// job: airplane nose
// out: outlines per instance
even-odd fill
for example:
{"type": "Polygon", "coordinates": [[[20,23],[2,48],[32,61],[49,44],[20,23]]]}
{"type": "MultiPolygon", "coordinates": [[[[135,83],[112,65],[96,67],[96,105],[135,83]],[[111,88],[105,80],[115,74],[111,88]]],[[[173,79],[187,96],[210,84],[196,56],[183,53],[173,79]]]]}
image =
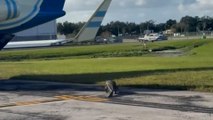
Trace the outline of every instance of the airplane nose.
{"type": "Polygon", "coordinates": [[[19,17],[20,13],[19,6],[18,2],[15,0],[0,0],[0,22],[9,20],[19,17]]]}

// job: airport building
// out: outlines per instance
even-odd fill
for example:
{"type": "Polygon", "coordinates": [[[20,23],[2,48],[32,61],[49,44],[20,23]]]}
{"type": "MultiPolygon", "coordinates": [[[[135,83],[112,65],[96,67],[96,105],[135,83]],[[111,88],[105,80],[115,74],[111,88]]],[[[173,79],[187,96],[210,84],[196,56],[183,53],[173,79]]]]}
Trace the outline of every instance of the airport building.
{"type": "Polygon", "coordinates": [[[37,40],[48,40],[57,39],[57,27],[56,20],[49,22],[35,27],[24,31],[19,32],[15,34],[17,36],[12,40],[15,41],[22,41],[37,40]]]}

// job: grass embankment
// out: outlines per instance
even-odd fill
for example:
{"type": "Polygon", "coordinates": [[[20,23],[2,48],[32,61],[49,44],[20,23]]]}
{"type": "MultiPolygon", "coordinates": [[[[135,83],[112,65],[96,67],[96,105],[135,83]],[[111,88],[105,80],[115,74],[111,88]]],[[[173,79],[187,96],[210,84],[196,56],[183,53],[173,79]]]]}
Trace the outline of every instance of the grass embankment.
{"type": "Polygon", "coordinates": [[[86,46],[70,48],[69,47],[63,48],[57,48],[17,51],[5,51],[0,53],[0,59],[5,61],[0,62],[0,77],[3,79],[11,78],[18,79],[45,80],[78,83],[97,84],[101,84],[106,80],[110,79],[115,80],[122,86],[128,86],[150,88],[191,90],[206,91],[213,92],[213,40],[190,40],[188,41],[171,41],[151,43],[147,46],[155,50],[164,49],[182,49],[188,52],[185,56],[177,57],[162,57],[150,55],[142,47],[139,43],[129,44],[106,45],[94,46],[86,46]],[[12,62],[6,62],[6,60],[10,60],[12,62]],[[130,57],[124,57],[126,56],[132,56],[130,57]],[[51,60],[45,60],[47,59],[53,59],[51,60]],[[15,61],[17,60],[23,60],[21,61],[15,61]]]}
{"type": "MultiPolygon", "coordinates": [[[[74,47],[72,46],[56,48],[50,48],[36,49],[22,50],[2,51],[0,53],[0,61],[17,61],[35,59],[45,60],[50,59],[55,59],[86,58],[109,57],[121,57],[142,56],[146,56],[151,54],[145,49],[143,47],[140,43],[125,43],[127,44],[123,44],[103,45],[83,46],[74,47]]],[[[189,41],[191,40],[187,41],[167,41],[152,43],[148,43],[148,48],[154,50],[154,51],[158,50],[177,49],[191,49],[191,48],[200,46],[209,42],[209,40],[202,40],[204,41],[196,40],[189,41]]]]}

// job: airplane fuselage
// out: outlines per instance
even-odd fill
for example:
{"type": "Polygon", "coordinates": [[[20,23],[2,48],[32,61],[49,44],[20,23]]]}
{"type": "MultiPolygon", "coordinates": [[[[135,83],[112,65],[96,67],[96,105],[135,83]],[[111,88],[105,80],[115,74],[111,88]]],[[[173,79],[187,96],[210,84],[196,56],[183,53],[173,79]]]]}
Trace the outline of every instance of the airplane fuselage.
{"type": "Polygon", "coordinates": [[[0,0],[0,34],[8,34],[17,32],[36,26],[42,24],[60,17],[65,15],[65,13],[63,10],[65,0],[0,0]]]}
{"type": "MultiPolygon", "coordinates": [[[[65,11],[63,10],[64,6],[65,0],[0,0],[0,50],[4,48],[6,44],[14,38],[14,33],[28,29],[33,27],[50,21],[56,19],[65,15],[65,11]]],[[[107,11],[112,0],[104,0],[102,3],[84,26],[76,36],[74,39],[80,42],[94,40],[99,28],[100,28],[102,22],[107,11]]]]}

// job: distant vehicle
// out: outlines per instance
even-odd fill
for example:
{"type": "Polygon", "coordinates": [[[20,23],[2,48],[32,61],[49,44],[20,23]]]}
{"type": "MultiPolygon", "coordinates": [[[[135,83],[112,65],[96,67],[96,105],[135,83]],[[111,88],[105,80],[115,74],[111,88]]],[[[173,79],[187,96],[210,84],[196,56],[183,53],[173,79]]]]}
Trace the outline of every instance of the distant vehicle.
{"type": "Polygon", "coordinates": [[[107,38],[103,38],[98,36],[98,38],[97,36],[95,42],[98,43],[109,43],[109,40],[107,38]]]}
{"type": "Polygon", "coordinates": [[[118,37],[114,35],[113,35],[110,37],[106,38],[99,36],[96,37],[95,43],[106,43],[104,44],[113,43],[122,43],[123,41],[123,37],[122,36],[118,36],[118,37]]]}
{"type": "Polygon", "coordinates": [[[138,40],[150,41],[151,42],[164,40],[168,40],[168,39],[165,35],[156,33],[152,33],[150,34],[146,34],[145,36],[141,37],[138,38],[138,40]]]}

